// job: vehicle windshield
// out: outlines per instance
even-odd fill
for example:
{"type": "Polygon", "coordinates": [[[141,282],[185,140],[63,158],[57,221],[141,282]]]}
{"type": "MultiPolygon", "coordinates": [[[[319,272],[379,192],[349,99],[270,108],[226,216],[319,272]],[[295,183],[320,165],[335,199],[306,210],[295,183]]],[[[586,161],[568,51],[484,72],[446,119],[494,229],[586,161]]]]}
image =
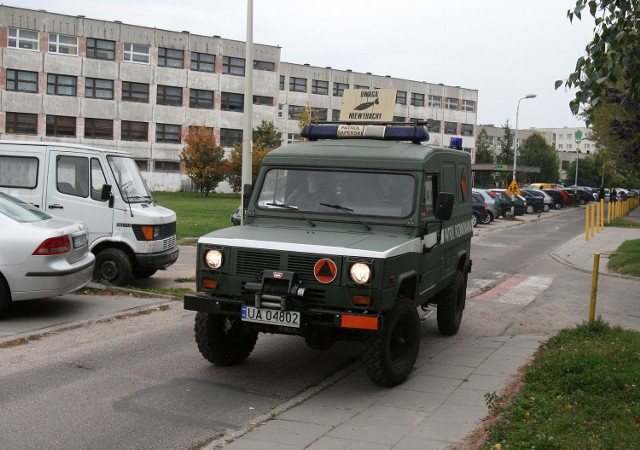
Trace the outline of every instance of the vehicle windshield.
{"type": "Polygon", "coordinates": [[[294,210],[310,213],[339,214],[401,218],[409,216],[413,210],[416,188],[416,180],[412,175],[404,173],[351,171],[339,171],[308,169],[288,169],[274,168],[267,172],[258,196],[258,208],[287,212],[294,210]]]}
{"type": "Polygon", "coordinates": [[[19,222],[23,223],[32,222],[50,219],[50,215],[34,206],[15,198],[0,192],[0,213],[4,214],[9,217],[19,222]]]}
{"type": "Polygon", "coordinates": [[[134,203],[144,203],[154,201],[142,177],[134,160],[128,157],[109,156],[108,161],[123,199],[125,202],[134,203]]]}

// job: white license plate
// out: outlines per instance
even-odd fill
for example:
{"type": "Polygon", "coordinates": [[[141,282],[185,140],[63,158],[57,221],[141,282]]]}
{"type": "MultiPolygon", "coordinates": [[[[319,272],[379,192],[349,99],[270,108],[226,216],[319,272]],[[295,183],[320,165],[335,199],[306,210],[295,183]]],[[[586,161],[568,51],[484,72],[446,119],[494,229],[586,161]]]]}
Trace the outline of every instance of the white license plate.
{"type": "Polygon", "coordinates": [[[73,245],[75,249],[83,247],[87,245],[87,236],[88,235],[84,234],[79,236],[73,237],[73,245]]]}
{"type": "Polygon", "coordinates": [[[300,326],[300,312],[275,310],[276,309],[259,308],[248,306],[242,306],[242,320],[250,322],[262,323],[299,328],[300,326]]]}

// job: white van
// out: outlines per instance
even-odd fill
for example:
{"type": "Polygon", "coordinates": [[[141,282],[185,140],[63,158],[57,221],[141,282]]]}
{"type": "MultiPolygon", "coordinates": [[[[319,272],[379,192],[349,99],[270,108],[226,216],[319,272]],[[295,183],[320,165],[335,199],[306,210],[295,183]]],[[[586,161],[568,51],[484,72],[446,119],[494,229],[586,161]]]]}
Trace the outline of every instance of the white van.
{"type": "Polygon", "coordinates": [[[0,190],[32,204],[53,215],[80,220],[88,225],[90,236],[90,247],[96,258],[94,278],[98,280],[103,279],[114,285],[126,284],[132,276],[146,278],[174,263],[177,259],[179,250],[176,244],[176,216],[174,212],[157,204],[149,192],[131,155],[125,152],[75,144],[48,142],[0,141],[0,190]]]}

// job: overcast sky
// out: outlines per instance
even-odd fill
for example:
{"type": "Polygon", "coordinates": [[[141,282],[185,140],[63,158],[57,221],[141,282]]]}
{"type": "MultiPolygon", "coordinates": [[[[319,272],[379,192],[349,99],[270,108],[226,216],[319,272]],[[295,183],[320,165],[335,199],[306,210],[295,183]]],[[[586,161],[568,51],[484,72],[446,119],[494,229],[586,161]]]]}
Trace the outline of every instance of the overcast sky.
{"type": "MultiPolygon", "coordinates": [[[[531,93],[538,97],[520,102],[519,128],[571,127],[584,126],[583,121],[573,116],[568,105],[573,93],[554,89],[555,80],[567,78],[593,35],[593,22],[589,16],[571,24],[565,14],[575,4],[575,0],[391,0],[254,0],[254,43],[280,45],[282,61],[323,67],[327,66],[433,83],[440,83],[478,90],[478,124],[503,125],[507,119],[515,127],[518,99],[531,93]]],[[[240,40],[246,40],[247,0],[7,0],[3,4],[104,20],[120,20],[124,23],[240,40]]]]}

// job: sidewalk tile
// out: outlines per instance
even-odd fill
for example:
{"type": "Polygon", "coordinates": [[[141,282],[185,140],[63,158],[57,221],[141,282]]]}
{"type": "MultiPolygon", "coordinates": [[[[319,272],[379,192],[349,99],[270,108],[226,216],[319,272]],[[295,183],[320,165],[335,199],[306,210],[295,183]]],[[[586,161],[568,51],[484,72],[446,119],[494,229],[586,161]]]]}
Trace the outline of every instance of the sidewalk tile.
{"type": "Polygon", "coordinates": [[[288,410],[277,417],[280,419],[295,422],[299,422],[330,426],[335,426],[344,422],[359,412],[351,409],[343,409],[320,405],[317,402],[313,403],[308,401],[288,410]]]}
{"type": "Polygon", "coordinates": [[[293,446],[304,447],[312,443],[331,430],[331,427],[327,426],[274,419],[267,422],[243,436],[243,439],[275,444],[281,444],[293,446]]]}
{"type": "Polygon", "coordinates": [[[473,371],[473,367],[462,366],[458,365],[442,364],[435,363],[432,361],[426,363],[421,367],[418,370],[421,375],[429,375],[449,378],[453,378],[462,380],[467,378],[473,371]]]}
{"type": "Polygon", "coordinates": [[[414,373],[403,383],[402,388],[407,390],[446,395],[450,395],[455,389],[459,387],[462,382],[460,379],[433,376],[429,375],[424,375],[418,372],[419,373],[414,373]]]}
{"type": "Polygon", "coordinates": [[[481,375],[474,373],[468,377],[467,381],[462,384],[460,388],[479,390],[489,392],[497,392],[504,387],[511,378],[511,376],[499,376],[481,375]]]}
{"type": "Polygon", "coordinates": [[[485,395],[488,391],[482,390],[460,388],[455,391],[448,399],[447,397],[445,404],[450,404],[472,406],[482,407],[486,405],[485,395]]]}
{"type": "Polygon", "coordinates": [[[395,388],[390,391],[384,396],[376,401],[375,405],[382,405],[429,413],[433,411],[447,399],[448,395],[442,394],[419,392],[405,389],[403,385],[395,388]]]}
{"type": "Polygon", "coordinates": [[[439,441],[435,440],[421,439],[410,437],[406,437],[393,447],[393,450],[442,450],[450,448],[456,442],[439,441]]]}
{"type": "Polygon", "coordinates": [[[369,442],[362,442],[328,436],[324,436],[307,448],[309,450],[388,450],[391,446],[380,444],[376,444],[369,442]]]}

